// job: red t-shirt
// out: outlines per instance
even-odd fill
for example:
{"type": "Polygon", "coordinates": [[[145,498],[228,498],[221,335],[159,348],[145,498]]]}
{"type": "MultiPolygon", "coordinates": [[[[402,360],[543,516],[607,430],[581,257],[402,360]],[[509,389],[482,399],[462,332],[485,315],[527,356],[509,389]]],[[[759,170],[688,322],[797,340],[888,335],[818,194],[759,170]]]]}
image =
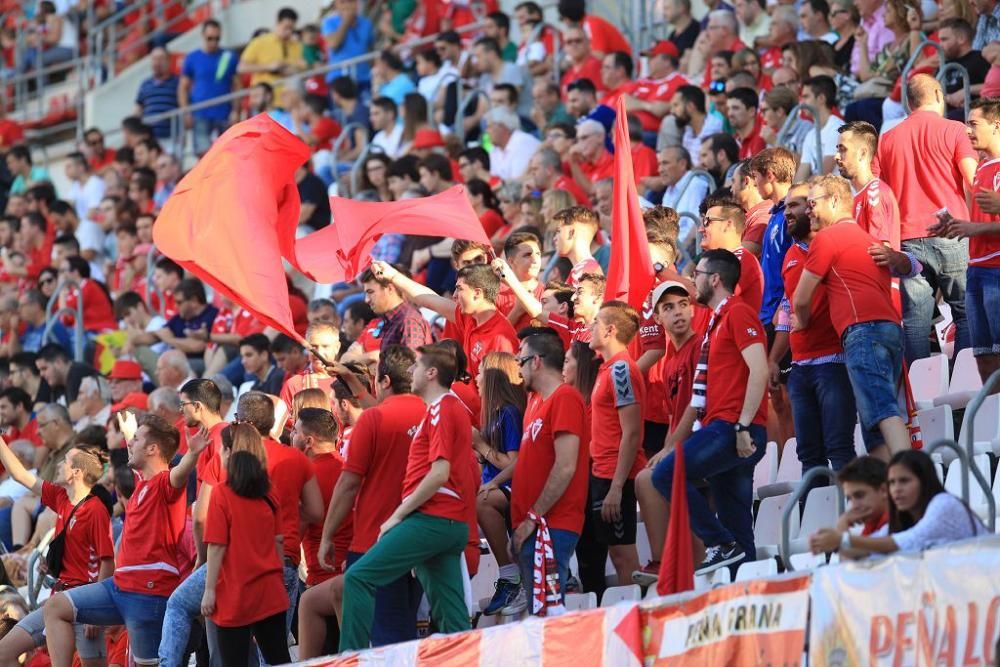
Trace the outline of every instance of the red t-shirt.
{"type": "Polygon", "coordinates": [[[576,287],[579,282],[585,273],[595,273],[603,275],[603,271],[599,263],[592,256],[577,263],[572,267],[567,283],[571,287],[576,287]]]}
{"type": "Polygon", "coordinates": [[[591,324],[577,319],[570,320],[560,315],[554,313],[549,315],[548,326],[556,331],[562,341],[564,348],[568,350],[574,341],[589,343],[592,335],[591,328],[591,324]]]}
{"type": "Polygon", "coordinates": [[[927,227],[937,223],[935,213],[944,207],[957,219],[967,219],[968,209],[966,205],[964,179],[959,169],[959,162],[965,158],[977,159],[963,124],[943,118],[930,111],[915,111],[903,122],[881,135],[877,155],[881,177],[898,197],[901,225],[901,240],[928,237],[927,227]]]}
{"type": "MultiPolygon", "coordinates": [[[[715,326],[706,334],[710,337],[705,415],[702,422],[705,426],[716,420],[736,422],[742,412],[746,389],[749,379],[749,371],[741,352],[754,344],[761,343],[766,351],[767,341],[758,316],[758,310],[740,299],[731,299],[725,306],[722,313],[716,316],[715,326]]],[[[765,426],[767,417],[767,403],[763,398],[752,423],[765,426]]]]}
{"type": "Polygon", "coordinates": [[[169,471],[165,470],[144,481],[137,473],[135,490],[126,507],[126,521],[117,555],[114,583],[123,591],[168,597],[180,582],[179,545],[186,526],[186,487],[176,488],[170,482],[169,471]]]}
{"type": "Polygon", "coordinates": [[[595,182],[607,178],[613,177],[614,173],[614,156],[606,150],[603,150],[599,158],[594,162],[584,162],[579,164],[580,169],[588,180],[595,182]]]}
{"type": "MultiPolygon", "coordinates": [[[[689,83],[685,77],[677,71],[661,79],[656,80],[647,78],[638,80],[630,94],[641,101],[650,102],[669,102],[679,88],[689,83]]],[[[655,132],[659,130],[662,118],[654,115],[646,110],[632,112],[638,116],[642,124],[643,129],[650,132],[655,132]]]]}
{"type": "Polygon", "coordinates": [[[43,481],[41,499],[42,504],[56,512],[57,516],[55,534],[59,536],[65,529],[64,552],[59,580],[65,587],[73,587],[98,581],[101,559],[114,559],[110,514],[101,499],[88,496],[73,514],[67,529],[66,522],[74,508],[65,488],[43,481]]]}
{"type": "MultiPolygon", "coordinates": [[[[969,267],[1000,268],[1000,234],[989,234],[970,237],[969,242],[969,267]]],[[[978,167],[974,181],[973,194],[980,191],[1000,192],[1000,159],[994,158],[982,162],[978,167]]],[[[1000,215],[984,213],[973,197],[970,219],[975,222],[1000,222],[1000,215]]]]}
{"type": "Polygon", "coordinates": [[[628,42],[614,25],[599,16],[589,14],[584,17],[581,28],[590,36],[591,46],[594,52],[607,54],[616,51],[631,53],[631,47],[628,42]]]}
{"type": "Polygon", "coordinates": [[[38,429],[38,421],[33,415],[23,430],[19,430],[16,426],[12,425],[6,428],[3,437],[9,444],[16,440],[23,439],[29,440],[34,446],[39,447],[43,445],[38,429]]]}
{"type": "Polygon", "coordinates": [[[563,174],[558,177],[553,183],[550,189],[561,189],[570,193],[574,198],[578,204],[590,207],[590,200],[586,194],[575,180],[563,174]]]}
{"type": "Polygon", "coordinates": [[[497,231],[504,227],[506,223],[501,215],[495,209],[487,209],[479,218],[488,238],[492,238],[497,231]]]}
{"type": "Polygon", "coordinates": [[[475,379],[479,366],[486,354],[497,351],[515,353],[519,347],[519,341],[512,325],[501,312],[497,311],[483,324],[478,325],[474,317],[462,313],[460,309],[456,304],[454,323],[459,339],[468,358],[468,373],[475,379]]]}
{"type": "Polygon", "coordinates": [[[633,171],[634,177],[637,187],[642,179],[651,176],[656,176],[658,173],[658,163],[655,151],[641,142],[632,144],[631,150],[633,165],[633,171]]]}
{"type": "MultiPolygon", "coordinates": [[[[107,294],[98,283],[90,279],[83,279],[81,288],[83,296],[83,313],[84,329],[88,332],[100,332],[117,329],[117,324],[110,299],[107,294]]],[[[79,292],[73,288],[67,295],[65,300],[67,308],[76,309],[78,302],[79,292]]],[[[73,316],[68,315],[63,318],[68,327],[74,322],[73,316]]]]}
{"type": "Polygon", "coordinates": [[[521,445],[515,467],[510,501],[511,523],[516,528],[524,519],[541,494],[555,461],[555,439],[564,433],[579,437],[579,447],[575,472],[566,489],[545,515],[549,528],[572,531],[579,534],[583,526],[588,484],[589,440],[590,435],[583,398],[575,388],[562,384],[545,400],[535,394],[526,409],[521,445]]]}
{"type": "Polygon", "coordinates": [[[766,200],[759,203],[746,212],[746,219],[743,231],[741,237],[741,241],[750,242],[763,246],[763,237],[770,218],[770,210],[773,205],[770,201],[766,200]]]}
{"type": "Polygon", "coordinates": [[[830,317],[838,336],[842,337],[845,330],[853,324],[874,321],[899,322],[899,317],[892,301],[889,269],[875,264],[868,252],[868,248],[875,243],[875,239],[852,221],[848,219],[819,230],[811,244],[804,269],[820,277],[827,288],[830,306],[830,317]]]}
{"type": "MultiPolygon", "coordinates": [[[[812,296],[810,326],[803,330],[790,332],[789,338],[793,361],[802,361],[837,354],[843,351],[840,338],[830,319],[829,300],[826,287],[821,283],[812,296]]],[[[809,250],[795,242],[786,253],[782,270],[782,276],[786,297],[791,301],[805,267],[809,250]]]]}
{"type": "Polygon", "coordinates": [[[271,492],[278,500],[281,531],[284,536],[284,556],[297,566],[300,560],[300,501],[303,487],[311,480],[315,478],[315,470],[311,461],[299,450],[282,445],[269,438],[264,438],[263,442],[266,451],[268,472],[272,485],[271,492]]]}
{"type": "MultiPolygon", "coordinates": [[[[210,440],[209,444],[199,457],[196,464],[196,475],[199,483],[206,483],[214,487],[223,484],[226,480],[226,471],[221,462],[222,441],[220,435],[229,422],[220,422],[208,430],[210,440]]],[[[187,432],[187,427],[177,426],[182,433],[187,432]]],[[[186,436],[185,439],[185,451],[186,449],[186,436]]]]}
{"type": "Polygon", "coordinates": [[[341,132],[341,126],[336,120],[322,115],[313,125],[310,130],[311,135],[317,142],[313,148],[314,152],[321,150],[332,150],[332,140],[336,139],[341,132]]]}
{"type": "Polygon", "coordinates": [[[426,406],[418,396],[407,394],[387,398],[378,405],[362,412],[352,432],[351,444],[346,453],[343,469],[363,478],[355,501],[353,534],[349,548],[353,553],[363,553],[370,549],[377,540],[380,528],[401,502],[403,480],[406,469],[410,444],[426,411],[426,406]]]}
{"type": "Polygon", "coordinates": [[[471,423],[474,428],[480,429],[481,401],[478,390],[471,380],[468,382],[463,382],[457,381],[452,384],[451,390],[459,399],[469,413],[471,423]]]}
{"type": "Polygon", "coordinates": [[[602,65],[601,60],[594,56],[591,56],[578,66],[573,66],[565,71],[561,79],[562,98],[565,101],[568,92],[568,88],[570,84],[579,79],[588,79],[593,83],[599,96],[604,90],[601,75],[601,69],[602,65]]]}
{"type": "Polygon", "coordinates": [[[0,120],[0,148],[7,149],[22,141],[24,137],[23,129],[19,123],[6,118],[0,120]]]}
{"type": "Polygon", "coordinates": [[[308,388],[319,388],[332,397],[332,392],[331,388],[334,381],[333,377],[317,375],[308,369],[298,374],[291,376],[285,380],[280,393],[280,397],[290,409],[293,404],[294,396],[301,391],[308,388]]]}
{"type": "Polygon", "coordinates": [[[898,251],[900,247],[900,216],[898,202],[892,190],[885,182],[878,178],[874,178],[854,195],[854,217],[859,227],[870,234],[877,241],[889,244],[891,248],[898,251]]]}
{"type": "Polygon", "coordinates": [[[755,119],[751,132],[747,137],[741,139],[738,135],[734,134],[734,137],[739,144],[739,151],[738,156],[740,160],[749,159],[767,147],[766,143],[760,133],[762,124],[759,120],[755,119]]]}
{"type": "MultiPolygon", "coordinates": [[[[591,398],[592,417],[590,447],[593,476],[603,479],[613,479],[618,462],[622,433],[618,410],[633,405],[643,405],[645,398],[645,387],[641,372],[628,353],[623,351],[613,356],[602,364],[598,372],[591,398]]],[[[641,446],[642,438],[642,427],[640,424],[638,449],[628,477],[632,479],[644,467],[646,460],[641,446]]]]}
{"type": "Polygon", "coordinates": [[[691,402],[692,390],[695,368],[700,357],[703,338],[703,334],[699,332],[687,340],[679,349],[675,349],[672,343],[668,345],[668,356],[664,358],[664,366],[662,372],[665,389],[666,413],[670,432],[674,431],[691,402]]]}
{"type": "Polygon", "coordinates": [[[470,469],[468,459],[472,457],[471,424],[467,409],[457,396],[449,392],[427,406],[427,410],[411,443],[403,483],[402,498],[410,496],[429,472],[434,461],[444,459],[451,463],[448,481],[422,505],[416,510],[422,513],[465,523],[469,503],[475,503],[475,498],[464,497],[463,490],[469,488],[470,469]]]}
{"type": "Polygon", "coordinates": [[[760,263],[754,254],[742,247],[740,247],[732,251],[740,259],[741,269],[740,277],[736,288],[735,295],[743,299],[746,303],[759,312],[762,304],[764,285],[764,278],[760,263]]]}
{"type": "MultiPolygon", "coordinates": [[[[329,571],[320,566],[318,554],[323,528],[323,520],[306,526],[302,541],[302,546],[307,568],[306,586],[313,586],[332,578],[343,571],[343,567],[352,538],[353,517],[349,513],[333,535],[335,556],[338,567],[336,571],[329,571]]],[[[341,474],[343,467],[343,460],[337,453],[325,453],[316,455],[311,459],[316,471],[316,476],[323,498],[323,508],[329,507],[334,488],[341,474]]]]}
{"type": "Polygon", "coordinates": [[[384,326],[384,320],[381,318],[375,318],[369,322],[359,336],[356,342],[360,344],[365,353],[375,352],[381,350],[381,341],[379,337],[384,326]]]}
{"type": "Polygon", "coordinates": [[[217,625],[224,627],[245,626],[287,610],[289,603],[284,585],[283,564],[278,555],[275,538],[282,533],[277,508],[279,501],[271,495],[268,501],[262,498],[246,498],[238,495],[227,485],[222,485],[211,495],[203,542],[227,547],[221,564],[216,589],[216,611],[210,618],[217,625]]]}

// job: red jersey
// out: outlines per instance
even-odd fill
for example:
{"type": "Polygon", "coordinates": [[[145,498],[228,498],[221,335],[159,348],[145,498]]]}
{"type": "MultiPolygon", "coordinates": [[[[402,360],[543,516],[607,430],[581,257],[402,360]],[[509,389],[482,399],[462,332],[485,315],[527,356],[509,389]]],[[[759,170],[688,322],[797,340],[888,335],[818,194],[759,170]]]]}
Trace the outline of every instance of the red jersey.
{"type": "Polygon", "coordinates": [[[314,153],[320,150],[331,150],[333,141],[340,135],[342,129],[339,123],[335,120],[326,116],[320,116],[310,129],[310,134],[315,142],[312,148],[314,153]]]}
{"type": "MultiPolygon", "coordinates": [[[[226,471],[221,462],[222,441],[220,435],[229,422],[220,422],[208,430],[210,440],[209,444],[198,458],[196,466],[196,475],[199,483],[206,483],[214,487],[223,484],[226,480],[226,471]]],[[[186,435],[188,428],[182,423],[177,426],[180,432],[186,435]]],[[[182,436],[186,451],[186,437],[182,436]]]]}
{"type": "Polygon", "coordinates": [[[590,38],[592,50],[597,53],[607,54],[616,51],[631,53],[632,49],[629,43],[615,26],[606,20],[596,15],[586,14],[581,26],[590,38]]]}
{"type": "Polygon", "coordinates": [[[170,482],[169,470],[165,470],[145,481],[137,473],[135,489],[126,506],[126,520],[117,555],[114,582],[123,591],[168,597],[180,582],[179,558],[178,549],[186,525],[186,487],[176,488],[170,482]]]}
{"type": "Polygon", "coordinates": [[[613,177],[614,173],[614,160],[613,155],[606,150],[602,150],[600,157],[594,162],[585,162],[579,164],[580,169],[589,181],[594,182],[607,178],[613,177]]]}
{"type": "Polygon", "coordinates": [[[472,381],[467,382],[455,381],[451,387],[451,391],[457,396],[469,413],[470,419],[473,427],[479,429],[480,427],[481,401],[478,390],[472,381]]]}
{"type": "Polygon", "coordinates": [[[761,122],[755,119],[751,132],[747,137],[741,138],[734,132],[734,137],[739,144],[739,151],[738,156],[740,160],[749,159],[767,147],[766,143],[761,136],[761,122]]]}
{"type": "Polygon", "coordinates": [[[664,358],[664,365],[662,371],[663,380],[665,387],[665,405],[669,432],[673,432],[677,427],[686,409],[690,406],[695,368],[701,353],[701,343],[704,335],[699,332],[692,336],[679,348],[675,348],[672,343],[668,345],[668,356],[664,358]]]}
{"type": "Polygon", "coordinates": [[[764,277],[760,262],[754,254],[742,247],[731,251],[739,258],[741,267],[740,277],[736,288],[735,295],[743,299],[746,303],[759,312],[762,304],[764,285],[764,277]]]}
{"type": "Polygon", "coordinates": [[[83,499],[75,511],[66,489],[43,480],[41,499],[42,504],[56,512],[57,516],[55,535],[66,533],[61,572],[59,578],[60,583],[69,588],[97,581],[102,559],[114,559],[110,514],[102,501],[96,497],[89,496],[83,499]],[[72,512],[72,516],[67,527],[66,522],[72,512]]]}
{"type": "Polygon", "coordinates": [[[221,485],[211,496],[204,535],[204,543],[226,546],[226,550],[221,563],[216,589],[216,611],[210,618],[217,625],[223,627],[245,626],[287,610],[289,603],[284,585],[283,564],[278,557],[275,540],[281,533],[277,498],[248,498],[237,495],[228,485],[221,485]]]}
{"type": "Polygon", "coordinates": [[[580,439],[575,472],[566,489],[545,515],[549,528],[572,531],[579,534],[583,526],[588,484],[589,440],[590,435],[583,398],[575,388],[562,383],[546,400],[536,395],[526,408],[522,439],[515,467],[510,501],[511,523],[516,528],[526,517],[528,512],[539,498],[555,462],[555,439],[564,434],[575,435],[580,439]]]}
{"type": "Polygon", "coordinates": [[[428,474],[434,461],[445,458],[450,464],[449,479],[416,511],[433,516],[465,522],[469,503],[475,504],[475,498],[464,497],[463,490],[470,488],[468,478],[470,470],[468,459],[472,457],[471,434],[471,424],[467,409],[455,394],[448,392],[427,406],[426,412],[411,443],[403,483],[402,495],[404,499],[414,493],[420,483],[428,474]]]}
{"type": "Polygon", "coordinates": [[[599,262],[591,256],[578,262],[572,268],[567,283],[569,287],[576,287],[584,274],[589,273],[604,274],[599,262]]]}
{"type": "Polygon", "coordinates": [[[315,478],[315,470],[311,461],[299,450],[281,444],[269,438],[262,438],[267,456],[267,467],[272,486],[270,491],[278,500],[281,531],[284,536],[284,549],[285,557],[297,566],[300,560],[300,503],[303,487],[311,480],[315,478]]]}
{"type": "Polygon", "coordinates": [[[910,114],[903,122],[881,135],[877,154],[880,176],[898,198],[900,217],[900,240],[929,237],[928,226],[938,223],[934,213],[943,208],[947,209],[956,219],[967,219],[968,209],[966,204],[964,178],[959,168],[960,161],[966,158],[978,159],[962,123],[945,119],[932,112],[917,110],[910,114]]]}
{"type": "MultiPolygon", "coordinates": [[[[328,571],[320,565],[318,555],[323,529],[323,520],[306,526],[302,541],[302,546],[307,568],[306,586],[313,586],[332,578],[343,571],[343,567],[352,538],[353,517],[349,513],[332,537],[337,565],[337,571],[328,571]]],[[[312,459],[323,500],[323,507],[328,508],[334,489],[343,469],[343,459],[336,453],[316,454],[312,459]]]]}
{"type": "Polygon", "coordinates": [[[899,208],[895,195],[892,190],[885,182],[878,178],[874,178],[854,195],[854,217],[859,227],[870,234],[876,241],[887,243],[894,250],[898,251],[900,247],[900,217],[899,208]]]}
{"type": "MultiPolygon", "coordinates": [[[[749,370],[742,356],[744,350],[755,344],[762,344],[766,353],[767,342],[758,314],[758,309],[751,306],[741,299],[730,299],[716,316],[716,321],[707,334],[710,338],[709,347],[705,415],[701,421],[705,426],[716,420],[735,423],[741,414],[749,378],[749,370]]],[[[766,426],[767,414],[767,402],[764,397],[752,423],[766,426]]]]}
{"type": "Polygon", "coordinates": [[[487,209],[479,218],[487,237],[492,238],[494,234],[506,225],[506,223],[502,216],[495,209],[487,209]]]}
{"type": "Polygon", "coordinates": [[[294,395],[307,388],[318,388],[324,391],[332,400],[333,396],[331,388],[335,378],[314,373],[308,369],[296,375],[291,376],[285,380],[280,393],[280,397],[290,409],[293,404],[294,395]]]}
{"type": "Polygon", "coordinates": [[[560,315],[554,313],[549,315],[548,326],[556,331],[563,343],[564,349],[568,350],[574,341],[589,343],[592,335],[591,324],[577,319],[570,320],[560,315]]]}
{"type": "MultiPolygon", "coordinates": [[[[622,432],[618,411],[623,408],[645,403],[645,388],[643,378],[635,362],[623,351],[613,356],[602,364],[598,372],[591,398],[592,417],[590,447],[593,476],[603,479],[613,479],[618,463],[622,432]]],[[[644,467],[646,460],[641,445],[643,434],[640,424],[637,452],[628,477],[632,479],[644,467]]]]}
{"type": "Polygon", "coordinates": [[[476,378],[479,366],[486,354],[497,351],[515,353],[519,347],[519,341],[512,325],[501,312],[495,311],[491,317],[482,324],[478,324],[473,316],[463,314],[456,304],[454,322],[461,344],[468,357],[468,371],[471,377],[476,378]]]}
{"type": "Polygon", "coordinates": [[[33,281],[37,280],[42,270],[51,265],[51,260],[53,240],[47,236],[43,241],[41,246],[27,249],[25,253],[27,260],[26,264],[27,278],[33,281]]]}
{"type": "Polygon", "coordinates": [[[832,324],[841,338],[848,327],[861,322],[880,321],[899,322],[899,316],[892,302],[889,269],[875,265],[867,250],[876,241],[849,218],[820,230],[811,243],[804,269],[820,277],[827,289],[832,324]]]}
{"type": "Polygon", "coordinates": [[[38,429],[38,421],[33,415],[22,431],[15,426],[11,425],[5,429],[3,436],[8,443],[12,443],[16,440],[23,439],[29,440],[34,446],[39,447],[43,445],[38,429]]]}
{"type": "Polygon", "coordinates": [[[550,190],[561,189],[570,193],[578,204],[590,207],[590,201],[588,196],[574,179],[563,174],[558,177],[553,183],[550,190]]]}
{"type": "Polygon", "coordinates": [[[381,350],[381,345],[380,334],[386,322],[381,318],[375,318],[366,325],[364,329],[358,337],[356,342],[360,345],[365,353],[375,352],[381,350]]]}
{"type": "MultiPolygon", "coordinates": [[[[810,323],[806,329],[790,332],[789,337],[793,361],[802,361],[837,354],[843,352],[841,341],[830,319],[829,301],[826,287],[821,283],[812,296],[810,323]]],[[[782,276],[786,298],[791,301],[807,262],[808,248],[794,242],[786,253],[782,270],[782,276]]]]}
{"type": "Polygon", "coordinates": [[[601,68],[602,64],[600,59],[594,56],[589,56],[584,62],[579,65],[572,66],[565,71],[561,79],[561,93],[564,102],[566,99],[569,85],[579,79],[587,79],[591,81],[597,90],[598,97],[604,92],[601,74],[601,68]]]}
{"type": "Polygon", "coordinates": [[[637,187],[639,187],[640,181],[644,178],[658,175],[658,163],[655,151],[651,148],[640,142],[632,144],[631,151],[633,163],[633,174],[637,187]]]}
{"type": "MultiPolygon", "coordinates": [[[[84,279],[81,284],[81,289],[83,297],[83,321],[85,332],[100,332],[118,329],[110,299],[104,290],[96,281],[89,279],[84,279]]],[[[66,307],[73,309],[77,307],[79,296],[79,290],[73,289],[67,293],[65,301],[66,307]]],[[[71,326],[74,320],[73,316],[67,315],[62,319],[67,326],[71,326]]]]}
{"type": "Polygon", "coordinates": [[[773,205],[769,200],[764,200],[751,208],[746,214],[746,218],[743,231],[741,237],[741,241],[755,243],[763,247],[763,237],[768,223],[770,219],[770,210],[773,205]]]}
{"type": "MultiPolygon", "coordinates": [[[[1000,268],[1000,233],[975,236],[969,238],[969,267],[1000,268]]],[[[1000,192],[1000,158],[994,158],[983,161],[978,167],[974,181],[973,194],[980,191],[1000,192]]],[[[984,213],[973,197],[970,219],[974,222],[1000,222],[1000,215],[984,213]]]]}
{"type": "MultiPolygon", "coordinates": [[[[680,72],[675,72],[661,79],[639,79],[630,93],[633,97],[645,102],[662,102],[669,103],[679,88],[690,83],[680,72]]],[[[650,132],[658,132],[662,118],[654,115],[647,111],[641,110],[632,112],[638,116],[642,124],[643,130],[650,132]]]]}
{"type": "Polygon", "coordinates": [[[362,412],[352,432],[351,444],[346,453],[343,470],[362,477],[353,512],[354,528],[349,550],[355,553],[363,553],[370,549],[377,540],[380,528],[401,502],[403,481],[411,442],[426,411],[426,406],[419,397],[409,394],[388,397],[378,405],[362,412]]]}

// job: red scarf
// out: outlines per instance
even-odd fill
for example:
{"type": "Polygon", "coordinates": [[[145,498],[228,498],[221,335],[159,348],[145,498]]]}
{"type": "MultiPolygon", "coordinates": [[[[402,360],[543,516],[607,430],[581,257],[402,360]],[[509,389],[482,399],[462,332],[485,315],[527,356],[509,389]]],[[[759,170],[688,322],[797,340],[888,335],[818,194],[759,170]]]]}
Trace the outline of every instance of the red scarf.
{"type": "Polygon", "coordinates": [[[545,518],[539,516],[533,511],[528,511],[528,518],[536,524],[536,532],[533,565],[532,604],[532,613],[539,616],[557,616],[563,614],[566,610],[562,602],[561,588],[551,536],[545,518]]]}
{"type": "Polygon", "coordinates": [[[696,418],[695,431],[699,428],[706,411],[706,402],[708,377],[707,372],[711,335],[717,322],[720,321],[725,308],[728,304],[731,297],[727,297],[715,309],[710,319],[707,331],[703,340],[699,359],[696,366],[692,389],[691,407],[696,408],[696,418]]]}

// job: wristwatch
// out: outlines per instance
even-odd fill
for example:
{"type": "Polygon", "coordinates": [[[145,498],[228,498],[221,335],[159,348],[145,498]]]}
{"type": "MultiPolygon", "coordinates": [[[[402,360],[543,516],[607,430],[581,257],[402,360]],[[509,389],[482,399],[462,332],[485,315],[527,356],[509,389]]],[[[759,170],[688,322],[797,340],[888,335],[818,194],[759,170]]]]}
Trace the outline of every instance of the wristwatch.
{"type": "Polygon", "coordinates": [[[735,424],[734,430],[736,434],[743,432],[749,432],[750,427],[742,424],[738,422],[735,424]]]}

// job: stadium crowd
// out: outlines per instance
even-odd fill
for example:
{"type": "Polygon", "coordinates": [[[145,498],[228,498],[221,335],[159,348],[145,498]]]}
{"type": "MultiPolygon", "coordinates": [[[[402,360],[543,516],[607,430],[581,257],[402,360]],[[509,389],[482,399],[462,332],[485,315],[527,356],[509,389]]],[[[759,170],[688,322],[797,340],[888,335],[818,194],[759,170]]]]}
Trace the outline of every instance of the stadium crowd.
{"type": "MultiPolygon", "coordinates": [[[[920,441],[905,377],[908,364],[938,351],[938,303],[950,306],[955,352],[971,347],[983,381],[1000,368],[1000,7],[996,0],[706,1],[709,12],[695,19],[689,0],[664,0],[656,5],[669,26],[665,40],[635,45],[578,0],[559,0],[557,26],[530,0],[505,15],[494,2],[391,2],[374,14],[357,0],[336,0],[311,24],[289,7],[239,51],[224,49],[220,22],[201,23],[202,46],[178,59],[158,45],[115,147],[94,127],[65,164],[66,189],[57,189],[15,123],[0,110],[0,423],[0,536],[7,583],[24,584],[30,556],[55,528],[46,559],[53,595],[34,612],[13,591],[1,592],[0,663],[42,665],[147,664],[246,664],[254,639],[263,664],[288,663],[290,633],[299,659],[464,630],[481,614],[557,613],[566,591],[603,591],[609,557],[618,583],[656,583],[667,527],[676,451],[683,447],[696,574],[755,560],[753,474],[768,442],[794,438],[803,470],[831,466],[851,504],[845,516],[809,538],[811,550],[858,558],[930,546],[987,532],[962,501],[945,492],[920,441]],[[296,172],[303,233],[330,225],[330,194],[382,203],[437,194],[460,182],[491,243],[388,233],[371,251],[372,265],[352,282],[321,286],[289,273],[290,305],[302,342],[269,327],[155,250],[152,229],[187,168],[234,122],[264,112],[309,146],[312,158],[296,172]],[[618,150],[630,153],[656,282],[640,309],[606,296],[618,150]],[[495,593],[481,610],[469,590],[483,552],[500,566],[495,593]],[[629,146],[613,145],[612,130],[620,100],[628,114],[629,146]],[[947,62],[968,72],[972,102],[966,110],[961,76],[933,76],[947,62]],[[653,559],[641,564],[635,542],[641,512],[653,559]],[[853,431],[859,421],[868,456],[857,457],[853,431]],[[179,109],[182,123],[143,119],[179,109]],[[202,104],[248,87],[246,98],[202,104]],[[371,63],[351,59],[379,50],[371,63]]],[[[47,36],[25,66],[59,61],[68,38],[47,36]]],[[[62,4],[42,1],[35,19],[39,27],[72,25],[62,4]]]]}

